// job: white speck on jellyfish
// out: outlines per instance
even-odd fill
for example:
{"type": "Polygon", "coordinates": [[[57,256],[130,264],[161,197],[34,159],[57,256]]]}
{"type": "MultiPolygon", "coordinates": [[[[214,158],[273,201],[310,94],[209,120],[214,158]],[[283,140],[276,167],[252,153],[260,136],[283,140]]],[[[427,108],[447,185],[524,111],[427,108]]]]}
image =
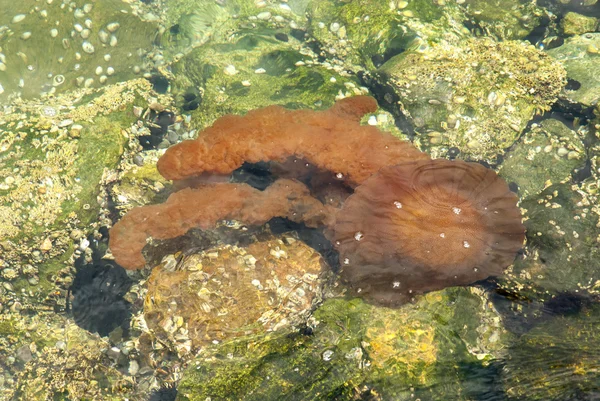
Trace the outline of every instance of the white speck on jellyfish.
{"type": "Polygon", "coordinates": [[[459,214],[461,213],[461,209],[457,207],[453,207],[452,209],[454,213],[458,215],[459,214]]]}
{"type": "Polygon", "coordinates": [[[395,207],[399,209],[402,208],[402,203],[398,201],[395,201],[394,203],[395,207]]]}
{"type": "Polygon", "coordinates": [[[473,270],[474,272],[478,272],[478,268],[476,267],[474,267],[473,270]]]}
{"type": "Polygon", "coordinates": [[[343,177],[344,177],[342,173],[338,173],[335,175],[337,179],[343,179],[343,177]]]}
{"type": "Polygon", "coordinates": [[[400,282],[398,281],[394,281],[393,284],[393,288],[399,288],[400,286],[400,282]]]}
{"type": "Polygon", "coordinates": [[[344,265],[349,265],[350,261],[348,258],[345,258],[343,261],[344,265]]]}
{"type": "Polygon", "coordinates": [[[356,232],[354,236],[355,240],[358,241],[362,240],[364,236],[362,232],[358,231],[360,232],[356,232]]]}
{"type": "Polygon", "coordinates": [[[445,238],[445,233],[441,233],[438,235],[442,238],[445,238]]]}
{"type": "Polygon", "coordinates": [[[463,241],[463,244],[464,248],[469,248],[470,246],[469,242],[465,241],[463,241]]]}
{"type": "Polygon", "coordinates": [[[411,294],[413,293],[413,290],[409,290],[408,293],[411,294]]]}
{"type": "Polygon", "coordinates": [[[336,241],[335,244],[339,246],[341,243],[340,241],[336,241]]]}

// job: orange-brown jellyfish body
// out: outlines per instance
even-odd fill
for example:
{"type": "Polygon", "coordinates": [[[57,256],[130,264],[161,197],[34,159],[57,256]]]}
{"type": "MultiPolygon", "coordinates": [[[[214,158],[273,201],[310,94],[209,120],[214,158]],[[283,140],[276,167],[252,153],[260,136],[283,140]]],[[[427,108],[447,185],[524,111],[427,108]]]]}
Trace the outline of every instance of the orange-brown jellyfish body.
{"type": "Polygon", "coordinates": [[[228,175],[244,163],[271,162],[285,163],[292,156],[305,160],[323,170],[332,172],[348,185],[353,187],[359,184],[383,167],[408,161],[429,159],[428,155],[419,151],[409,142],[400,141],[388,133],[383,133],[374,127],[360,125],[360,119],[365,113],[377,111],[377,102],[370,96],[356,96],[340,100],[326,111],[300,110],[288,110],[279,106],[271,106],[251,111],[244,116],[229,115],[220,118],[210,127],[201,132],[196,140],[185,141],[169,148],[160,159],[157,166],[160,173],[167,179],[180,180],[201,175],[228,175]]]}
{"type": "Polygon", "coordinates": [[[297,181],[282,179],[275,182],[263,192],[245,184],[217,183],[198,188],[186,188],[169,196],[165,203],[134,208],[111,228],[109,245],[116,262],[125,268],[131,270],[144,268],[145,262],[142,251],[148,239],[169,239],[183,235],[192,228],[208,229],[214,227],[219,220],[234,219],[250,225],[260,225],[275,217],[284,217],[296,222],[304,222],[307,226],[314,227],[332,224],[334,213],[332,208],[324,205],[310,195],[309,189],[297,181]]]}
{"type": "Polygon", "coordinates": [[[498,275],[512,262],[524,239],[524,230],[516,196],[495,172],[475,163],[437,159],[385,167],[362,184],[346,201],[337,218],[334,233],[335,244],[340,253],[343,280],[360,296],[382,305],[398,305],[411,299],[414,295],[453,286],[467,285],[488,277],[498,275]]]}

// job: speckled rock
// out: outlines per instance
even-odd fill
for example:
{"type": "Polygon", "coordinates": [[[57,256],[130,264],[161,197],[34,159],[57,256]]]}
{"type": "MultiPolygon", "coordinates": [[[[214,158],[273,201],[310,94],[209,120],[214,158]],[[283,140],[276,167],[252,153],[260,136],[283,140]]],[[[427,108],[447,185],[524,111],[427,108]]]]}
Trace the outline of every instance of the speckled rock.
{"type": "Polygon", "coordinates": [[[148,282],[148,289],[144,309],[145,318],[149,328],[164,342],[172,344],[182,356],[207,345],[254,333],[269,332],[300,325],[305,322],[315,305],[321,300],[325,275],[324,262],[316,251],[292,237],[283,237],[254,243],[245,248],[225,245],[188,255],[169,255],[164,258],[164,262],[153,270],[148,282]]]}
{"type": "Polygon", "coordinates": [[[527,231],[527,244],[525,254],[517,259],[514,264],[507,272],[505,281],[502,286],[520,294],[524,297],[528,296],[544,300],[553,295],[563,292],[573,292],[597,294],[600,290],[600,229],[599,220],[600,212],[598,196],[598,178],[592,177],[579,186],[570,184],[555,184],[547,188],[538,195],[532,196],[521,202],[521,207],[525,213],[525,224],[527,231]]]}
{"type": "Polygon", "coordinates": [[[573,12],[567,12],[561,21],[561,27],[566,35],[580,35],[589,32],[594,32],[598,25],[598,18],[590,17],[573,12]]]}
{"type": "Polygon", "coordinates": [[[150,49],[158,28],[157,23],[145,22],[132,14],[130,5],[119,0],[109,0],[97,2],[64,3],[57,1],[41,4],[34,0],[5,3],[0,18],[0,60],[6,68],[0,68],[0,83],[5,90],[0,95],[1,101],[16,93],[25,98],[33,98],[45,94],[60,93],[79,87],[99,87],[135,77],[134,66],[143,67],[146,51],[150,49]],[[15,15],[25,16],[21,21],[15,22],[15,15]],[[25,32],[31,36],[26,40],[22,39],[25,32]]]}
{"type": "Polygon", "coordinates": [[[586,153],[580,137],[561,122],[557,120],[549,119],[534,127],[524,135],[509,153],[500,168],[500,175],[509,182],[513,182],[518,185],[519,193],[522,197],[526,197],[537,194],[545,188],[551,185],[571,180],[571,175],[576,168],[581,167],[585,164],[586,153]]]}
{"type": "Polygon", "coordinates": [[[383,85],[389,84],[398,95],[398,111],[415,126],[417,131],[423,135],[418,142],[435,157],[444,156],[449,147],[457,147],[464,157],[491,161],[513,143],[536,112],[547,110],[556,99],[565,81],[566,74],[562,66],[529,44],[516,41],[495,42],[487,38],[470,40],[458,45],[435,45],[422,51],[406,52],[392,58],[378,70],[378,78],[383,85]]]}
{"type": "Polygon", "coordinates": [[[45,401],[51,399],[89,399],[116,400],[126,398],[133,400],[147,399],[143,392],[136,388],[129,379],[117,370],[104,352],[109,346],[108,342],[83,330],[70,321],[56,314],[40,313],[36,315],[24,317],[17,313],[0,314],[0,379],[5,385],[0,386],[0,399],[21,399],[31,401],[45,401]],[[17,358],[17,350],[24,350],[31,358],[25,363],[17,358]]]}
{"type": "Polygon", "coordinates": [[[217,400],[279,400],[286,397],[296,397],[306,400],[350,400],[367,398],[376,400],[445,399],[467,400],[470,396],[454,378],[460,372],[459,364],[472,364],[473,369],[500,355],[509,337],[501,327],[499,318],[479,294],[463,287],[424,295],[417,302],[398,309],[379,308],[369,305],[360,300],[329,299],[315,312],[311,330],[302,333],[286,333],[247,337],[210,347],[203,351],[187,370],[180,384],[178,400],[195,401],[208,399],[217,400]]]}
{"type": "Polygon", "coordinates": [[[540,24],[541,18],[544,14],[544,9],[535,5],[537,3],[524,0],[467,0],[462,3],[466,10],[467,15],[475,26],[480,27],[484,33],[495,36],[504,40],[524,39],[535,28],[540,24]]]}
{"type": "Polygon", "coordinates": [[[576,81],[567,87],[564,94],[570,100],[581,103],[585,106],[595,105],[600,99],[600,33],[587,33],[580,36],[575,36],[567,39],[563,45],[557,48],[549,50],[548,54],[563,64],[567,72],[569,79],[576,81]]]}
{"type": "Polygon", "coordinates": [[[0,177],[13,177],[0,183],[0,269],[13,269],[18,275],[1,274],[2,280],[12,280],[12,289],[0,295],[0,301],[17,297],[26,298],[36,303],[50,294],[64,299],[57,290],[55,281],[60,277],[68,281],[59,271],[66,268],[65,262],[70,258],[81,237],[91,229],[88,225],[96,221],[100,207],[101,184],[107,179],[105,169],[115,168],[124,151],[127,139],[121,130],[136,121],[131,109],[135,102],[143,102],[151,93],[150,84],[144,80],[134,80],[124,84],[112,85],[100,90],[84,89],[59,95],[48,101],[34,100],[7,105],[0,113],[0,177]],[[70,121],[82,126],[77,139],[70,135],[71,125],[63,122],[70,121]],[[82,233],[72,238],[71,233],[77,228],[82,233]],[[38,284],[32,285],[28,278],[34,278],[38,284]]]}

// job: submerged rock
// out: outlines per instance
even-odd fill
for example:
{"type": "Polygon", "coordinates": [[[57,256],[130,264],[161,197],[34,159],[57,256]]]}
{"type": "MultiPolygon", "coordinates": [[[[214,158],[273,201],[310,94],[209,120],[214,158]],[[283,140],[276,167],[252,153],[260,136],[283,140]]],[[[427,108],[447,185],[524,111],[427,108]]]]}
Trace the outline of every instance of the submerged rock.
{"type": "Polygon", "coordinates": [[[597,397],[599,379],[600,339],[597,329],[600,319],[600,310],[596,304],[583,309],[578,314],[566,316],[557,316],[520,337],[510,349],[502,370],[502,380],[509,400],[535,401],[592,400],[597,397]]]}
{"type": "Polygon", "coordinates": [[[524,223],[527,229],[527,246],[524,256],[518,259],[507,274],[507,280],[502,286],[517,292],[524,297],[529,296],[544,300],[560,292],[598,293],[600,289],[600,240],[598,197],[596,179],[589,179],[580,189],[577,185],[565,184],[555,184],[547,188],[538,195],[527,198],[521,204],[527,218],[524,223]]]}
{"type": "Polygon", "coordinates": [[[148,280],[148,288],[144,308],[145,319],[149,327],[162,342],[171,344],[182,355],[214,343],[246,335],[288,329],[305,323],[315,305],[321,301],[325,274],[324,261],[316,251],[291,236],[253,243],[244,248],[228,245],[224,245],[204,251],[183,255],[179,254],[166,256],[163,263],[154,269],[148,280]]]}
{"type": "Polygon", "coordinates": [[[523,197],[536,195],[545,188],[551,185],[569,181],[574,170],[584,165],[586,154],[584,146],[579,136],[561,122],[553,119],[549,119],[534,127],[522,136],[514,147],[508,154],[500,168],[500,175],[509,182],[513,182],[518,186],[519,194],[523,197]]]}
{"type": "Polygon", "coordinates": [[[301,51],[299,41],[291,37],[287,42],[281,42],[274,37],[272,31],[257,31],[253,33],[241,35],[234,43],[218,45],[206,45],[194,50],[173,66],[174,79],[173,90],[177,102],[184,108],[195,98],[197,107],[191,110],[193,124],[200,128],[204,128],[225,114],[244,114],[249,110],[274,104],[280,105],[293,109],[309,107],[323,109],[331,106],[337,98],[367,93],[366,88],[361,87],[356,77],[352,77],[342,73],[342,68],[329,65],[322,65],[317,62],[317,55],[305,49],[301,51]]]}
{"type": "Polygon", "coordinates": [[[596,104],[600,99],[600,62],[600,33],[586,33],[580,36],[575,36],[567,39],[563,45],[557,48],[549,50],[547,53],[562,64],[566,70],[570,83],[565,89],[564,94],[569,100],[580,103],[585,106],[591,106],[596,104]]]}
{"type": "Polygon", "coordinates": [[[245,337],[206,348],[186,371],[178,390],[179,400],[278,400],[288,397],[297,397],[304,400],[403,399],[437,399],[441,397],[465,401],[473,394],[453,378],[466,372],[463,368],[484,369],[485,362],[500,355],[508,337],[499,324],[498,317],[480,296],[467,289],[459,288],[424,295],[415,304],[396,309],[374,307],[359,300],[329,299],[315,312],[313,325],[300,333],[288,332],[245,337]]]}
{"type": "Polygon", "coordinates": [[[3,273],[0,277],[7,285],[10,280],[12,289],[0,295],[0,300],[19,298],[23,301],[37,303],[56,290],[56,281],[62,282],[63,291],[71,283],[66,263],[77,248],[77,252],[86,252],[87,246],[83,238],[97,218],[101,201],[101,186],[107,179],[105,169],[115,168],[123,152],[126,139],[122,130],[136,121],[131,109],[135,102],[139,102],[150,96],[151,89],[145,80],[136,80],[99,90],[87,89],[64,94],[43,102],[39,100],[15,103],[7,106],[0,112],[0,177],[12,177],[0,183],[0,263],[3,273]],[[76,124],[81,126],[74,138],[71,132],[76,124]]]}
{"type": "Polygon", "coordinates": [[[51,399],[93,399],[114,400],[126,398],[136,401],[146,399],[144,393],[116,368],[105,351],[110,347],[108,342],[81,329],[72,322],[58,315],[42,313],[26,317],[15,313],[0,315],[0,384],[0,399],[6,399],[36,401],[45,401],[51,399]]]}
{"type": "Polygon", "coordinates": [[[535,29],[540,23],[545,11],[534,2],[523,0],[467,0],[462,3],[467,15],[470,19],[474,26],[480,28],[483,33],[505,40],[516,39],[523,39],[535,29]]]}
{"type": "Polygon", "coordinates": [[[531,45],[515,41],[496,42],[486,38],[469,40],[458,45],[434,45],[421,51],[406,52],[392,58],[378,70],[378,78],[383,85],[390,85],[399,97],[398,112],[412,123],[417,131],[428,136],[419,139],[423,146],[435,157],[443,156],[451,146],[458,148],[462,157],[492,161],[516,140],[534,114],[548,109],[556,99],[565,82],[566,74],[562,66],[531,45]]]}
{"type": "Polygon", "coordinates": [[[458,22],[465,18],[455,2],[423,0],[401,1],[394,0],[348,1],[320,0],[310,2],[307,10],[309,17],[309,33],[321,43],[324,52],[341,63],[353,68],[373,70],[390,57],[412,47],[417,47],[424,42],[456,41],[462,37],[468,36],[468,30],[458,22]]]}
{"type": "Polygon", "coordinates": [[[17,94],[24,98],[34,98],[44,94],[60,93],[80,87],[101,87],[135,77],[143,69],[145,53],[150,49],[158,28],[157,24],[143,21],[133,14],[130,5],[119,0],[108,0],[83,4],[55,2],[50,1],[42,5],[36,0],[4,3],[0,20],[0,85],[5,89],[0,95],[0,101],[17,94]],[[15,23],[15,15],[23,15],[23,19],[15,23]]]}

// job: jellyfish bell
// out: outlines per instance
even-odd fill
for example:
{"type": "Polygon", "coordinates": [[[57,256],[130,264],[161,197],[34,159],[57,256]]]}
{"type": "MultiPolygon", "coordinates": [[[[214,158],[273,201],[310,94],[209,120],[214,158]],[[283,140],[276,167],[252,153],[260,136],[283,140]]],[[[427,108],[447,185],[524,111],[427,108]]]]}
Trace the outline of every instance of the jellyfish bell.
{"type": "Polygon", "coordinates": [[[453,286],[467,285],[491,276],[500,275],[512,262],[517,252],[522,246],[525,232],[516,196],[495,172],[476,163],[439,159],[417,161],[383,168],[355,189],[355,193],[349,197],[338,214],[334,229],[334,241],[342,259],[342,279],[359,295],[375,303],[386,305],[398,305],[408,301],[416,295],[453,286]]]}

